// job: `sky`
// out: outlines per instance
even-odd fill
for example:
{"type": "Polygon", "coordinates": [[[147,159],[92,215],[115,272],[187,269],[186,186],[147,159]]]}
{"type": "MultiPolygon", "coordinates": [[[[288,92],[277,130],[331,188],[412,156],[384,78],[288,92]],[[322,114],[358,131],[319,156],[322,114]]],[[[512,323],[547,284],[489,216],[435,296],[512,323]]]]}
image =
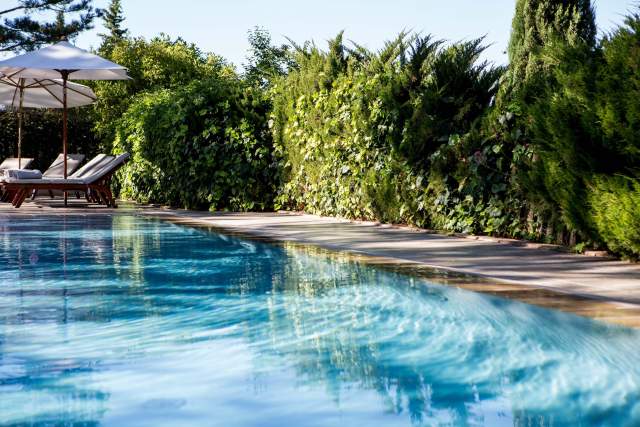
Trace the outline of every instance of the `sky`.
{"type": "MultiPolygon", "coordinates": [[[[486,58],[500,64],[507,63],[506,51],[516,0],[312,0],[122,0],[126,19],[125,25],[134,36],[152,37],[163,32],[174,38],[179,36],[197,45],[204,51],[218,54],[240,67],[245,62],[248,46],[246,32],[257,25],[268,30],[277,44],[286,43],[288,37],[298,43],[313,39],[320,46],[326,46],[325,41],[333,37],[341,30],[345,30],[345,38],[375,50],[381,47],[386,40],[393,39],[401,30],[411,30],[451,41],[466,40],[486,35],[486,43],[491,45],[485,54],[486,58]]],[[[594,0],[600,31],[608,31],[623,21],[624,14],[638,4],[640,0],[594,0]]],[[[75,42],[82,48],[97,47],[101,41],[97,35],[103,30],[99,23],[93,31],[81,35],[75,42]]],[[[110,0],[93,0],[96,7],[106,7],[110,0]]]]}

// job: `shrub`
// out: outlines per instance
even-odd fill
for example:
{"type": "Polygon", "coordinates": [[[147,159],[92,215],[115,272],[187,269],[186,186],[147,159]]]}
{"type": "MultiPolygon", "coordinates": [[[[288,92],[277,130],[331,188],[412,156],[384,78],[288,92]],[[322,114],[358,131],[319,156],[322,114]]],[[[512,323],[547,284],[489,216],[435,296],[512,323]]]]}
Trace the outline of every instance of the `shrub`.
{"type": "Polygon", "coordinates": [[[592,219],[596,229],[601,237],[613,251],[637,258],[640,254],[640,180],[623,177],[612,177],[602,176],[595,179],[589,198],[590,203],[593,210],[592,219]]]}
{"type": "Polygon", "coordinates": [[[273,92],[273,129],[280,166],[281,187],[275,205],[301,209],[320,214],[408,223],[451,230],[497,234],[520,233],[519,212],[517,201],[503,202],[511,177],[510,165],[511,151],[494,135],[487,139],[481,131],[483,118],[490,109],[490,103],[497,90],[497,81],[503,70],[477,60],[483,49],[480,40],[446,46],[428,37],[412,37],[402,34],[379,52],[373,53],[357,45],[352,49],[343,46],[341,33],[324,52],[310,44],[298,48],[296,68],[275,84],[273,92]]]}
{"type": "Polygon", "coordinates": [[[116,127],[115,151],[132,153],[132,159],[120,174],[121,195],[142,202],[162,203],[178,207],[200,209],[263,210],[272,208],[273,192],[272,144],[266,121],[266,114],[261,97],[234,79],[221,77],[194,82],[183,88],[161,90],[137,96],[116,127]]]}
{"type": "Polygon", "coordinates": [[[132,80],[122,81],[88,82],[94,89],[98,98],[95,108],[95,129],[101,140],[104,151],[108,151],[115,136],[115,124],[128,108],[134,96],[139,93],[167,89],[179,88],[194,81],[203,80],[225,74],[232,75],[233,71],[227,66],[222,58],[212,54],[205,54],[195,46],[179,38],[173,40],[164,35],[148,40],[141,38],[127,38],[121,39],[108,49],[107,58],[127,68],[132,80]]]}

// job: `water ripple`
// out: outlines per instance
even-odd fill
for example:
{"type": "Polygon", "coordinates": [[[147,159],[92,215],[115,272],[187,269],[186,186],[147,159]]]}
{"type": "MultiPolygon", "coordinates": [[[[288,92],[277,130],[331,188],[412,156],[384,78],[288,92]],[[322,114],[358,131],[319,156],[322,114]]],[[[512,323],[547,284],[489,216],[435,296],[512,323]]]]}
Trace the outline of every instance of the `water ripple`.
{"type": "Polygon", "coordinates": [[[262,244],[124,215],[0,220],[0,411],[0,424],[209,425],[213,419],[225,426],[283,425],[310,426],[397,426],[594,425],[631,426],[640,424],[640,332],[527,305],[451,288],[348,261],[318,256],[314,251],[262,244]]]}

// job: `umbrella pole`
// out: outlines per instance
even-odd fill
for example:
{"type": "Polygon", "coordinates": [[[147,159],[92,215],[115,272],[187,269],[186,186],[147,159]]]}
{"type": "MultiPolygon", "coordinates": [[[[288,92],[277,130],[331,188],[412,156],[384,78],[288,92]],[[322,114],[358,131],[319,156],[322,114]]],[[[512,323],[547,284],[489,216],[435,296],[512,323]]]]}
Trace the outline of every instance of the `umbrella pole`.
{"type": "Polygon", "coordinates": [[[20,79],[19,86],[20,94],[18,114],[18,151],[17,155],[18,159],[18,168],[21,169],[21,156],[22,134],[23,110],[24,88],[24,79],[20,79]]]}
{"type": "MultiPolygon", "coordinates": [[[[67,139],[68,135],[67,122],[68,117],[67,112],[67,91],[68,71],[61,71],[63,83],[63,166],[63,174],[65,181],[67,178],[67,139]]],[[[65,190],[64,195],[64,204],[66,208],[68,199],[68,194],[65,190]]]]}

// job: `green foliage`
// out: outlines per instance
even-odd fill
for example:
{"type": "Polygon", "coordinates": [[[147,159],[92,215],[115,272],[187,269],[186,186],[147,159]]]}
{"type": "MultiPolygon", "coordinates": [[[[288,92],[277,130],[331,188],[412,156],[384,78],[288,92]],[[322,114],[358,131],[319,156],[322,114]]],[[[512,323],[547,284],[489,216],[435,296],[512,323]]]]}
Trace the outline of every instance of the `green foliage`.
{"type": "Polygon", "coordinates": [[[479,63],[478,58],[484,50],[481,39],[456,44],[439,51],[440,42],[433,42],[428,38],[416,38],[410,47],[409,52],[402,54],[408,62],[401,69],[400,86],[396,91],[391,108],[398,108],[403,125],[397,138],[399,142],[397,149],[410,163],[428,169],[430,156],[454,134],[464,134],[473,129],[477,121],[487,110],[497,90],[497,82],[503,72],[501,68],[493,68],[486,62],[479,63]]]}
{"type": "Polygon", "coordinates": [[[431,156],[432,163],[429,187],[433,195],[433,228],[496,235],[507,235],[516,237],[539,238],[535,221],[527,216],[527,209],[518,186],[518,165],[530,156],[530,150],[521,143],[519,132],[512,129],[513,116],[507,115],[498,118],[494,118],[495,110],[491,110],[483,120],[481,127],[461,136],[454,135],[431,156]]]}
{"type": "MultiPolygon", "coordinates": [[[[575,190],[581,186],[579,177],[564,168],[565,163],[580,162],[573,157],[576,140],[581,138],[580,132],[588,132],[588,122],[576,120],[576,113],[570,105],[576,99],[561,101],[555,91],[576,97],[572,88],[580,77],[566,79],[567,86],[555,79],[563,72],[557,70],[560,66],[564,70],[581,68],[588,73],[591,59],[590,52],[596,42],[595,14],[589,0],[572,0],[559,2],[551,0],[517,0],[508,52],[510,63],[497,96],[498,117],[510,116],[512,130],[507,139],[515,143],[512,148],[525,147],[529,155],[520,158],[513,166],[517,176],[512,182],[517,197],[527,205],[527,235],[538,240],[543,237],[550,242],[571,243],[566,233],[585,228],[584,211],[584,201],[575,190]],[[566,114],[587,127],[568,137],[562,147],[554,147],[549,142],[554,131],[541,123],[559,120],[566,114]],[[533,118],[536,114],[548,117],[537,121],[533,118]],[[578,58],[587,60],[587,64],[580,64],[578,58]],[[548,157],[549,162],[539,161],[541,157],[548,157]]],[[[582,75],[582,84],[586,81],[582,75]]]]}
{"type": "Polygon", "coordinates": [[[110,60],[128,68],[132,81],[116,82],[108,81],[91,83],[99,99],[95,107],[96,132],[101,139],[103,151],[108,151],[115,135],[115,123],[128,108],[134,96],[141,92],[177,88],[199,80],[203,80],[223,74],[234,74],[220,57],[210,54],[204,54],[196,46],[181,39],[171,40],[165,35],[148,40],[141,38],[120,40],[113,46],[108,56],[110,60]]]}
{"type": "Polygon", "coordinates": [[[281,171],[281,187],[275,206],[300,209],[321,214],[409,223],[458,231],[519,235],[524,231],[519,217],[521,203],[506,192],[511,178],[510,161],[513,156],[495,134],[486,139],[480,131],[502,70],[476,60],[483,50],[480,40],[446,46],[428,37],[409,37],[403,33],[377,54],[356,45],[353,49],[344,47],[340,33],[325,53],[312,44],[297,47],[297,67],[274,86],[273,130],[281,171]]]}
{"type": "Polygon", "coordinates": [[[601,237],[613,251],[638,258],[640,253],[640,180],[621,177],[614,177],[600,176],[595,179],[589,195],[589,201],[593,211],[593,220],[596,229],[601,237]]]}
{"type": "Polygon", "coordinates": [[[584,237],[595,238],[590,228],[586,192],[586,182],[594,172],[607,167],[614,158],[602,144],[593,107],[595,92],[594,84],[597,64],[594,51],[585,46],[573,48],[564,45],[555,45],[547,47],[548,59],[555,58],[554,84],[534,103],[527,107],[531,118],[531,134],[535,143],[536,159],[531,164],[526,183],[531,195],[536,194],[541,202],[538,208],[546,211],[551,215],[557,214],[558,226],[564,226],[570,231],[580,231],[584,237]]]}
{"type": "Polygon", "coordinates": [[[250,46],[250,51],[245,68],[244,78],[250,84],[262,88],[267,88],[275,78],[285,75],[289,68],[293,66],[293,62],[290,55],[290,49],[288,45],[276,46],[272,45],[270,33],[261,27],[256,27],[248,32],[248,39],[250,46]]]}
{"type": "Polygon", "coordinates": [[[639,208],[631,203],[637,199],[637,185],[624,182],[614,177],[625,176],[635,183],[640,171],[639,119],[640,103],[640,71],[638,53],[640,46],[640,18],[635,15],[628,18],[625,25],[606,38],[595,48],[585,45],[550,44],[545,50],[545,59],[554,66],[551,82],[546,90],[527,109],[531,122],[531,134],[534,138],[536,155],[531,163],[524,183],[528,193],[538,199],[538,205],[550,213],[556,213],[557,226],[564,227],[584,239],[593,241],[620,252],[638,255],[633,229],[627,231],[630,240],[621,239],[621,229],[634,224],[639,208]],[[617,207],[605,205],[612,202],[620,203],[617,207]]]}
{"type": "Polygon", "coordinates": [[[512,32],[508,50],[510,63],[509,70],[503,90],[507,92],[513,91],[518,92],[523,88],[534,95],[538,84],[544,84],[550,65],[544,59],[542,52],[550,42],[560,40],[569,46],[584,45],[595,46],[597,31],[595,21],[595,14],[590,0],[517,0],[515,13],[512,25],[512,32]]]}
{"type": "Polygon", "coordinates": [[[621,170],[626,171],[640,167],[640,18],[640,14],[636,13],[625,18],[625,25],[620,27],[602,41],[602,51],[604,66],[600,68],[598,78],[598,93],[594,100],[598,118],[601,123],[603,132],[610,149],[618,153],[615,171],[621,170]]]}
{"type": "Polygon", "coordinates": [[[43,45],[53,43],[65,39],[73,39],[80,33],[93,28],[93,21],[102,11],[92,8],[92,0],[18,0],[16,5],[0,11],[0,52],[17,52],[33,50],[43,45]],[[44,15],[52,13],[56,16],[55,20],[49,22],[33,19],[39,14],[44,15]],[[71,16],[76,18],[71,20],[65,19],[71,16]]]}
{"type": "Polygon", "coordinates": [[[117,124],[114,148],[117,152],[129,152],[133,157],[119,175],[122,196],[146,203],[159,203],[194,209],[264,210],[272,207],[273,191],[272,147],[266,121],[265,105],[252,89],[248,89],[234,78],[215,77],[194,82],[184,87],[139,94],[117,124]]]}

